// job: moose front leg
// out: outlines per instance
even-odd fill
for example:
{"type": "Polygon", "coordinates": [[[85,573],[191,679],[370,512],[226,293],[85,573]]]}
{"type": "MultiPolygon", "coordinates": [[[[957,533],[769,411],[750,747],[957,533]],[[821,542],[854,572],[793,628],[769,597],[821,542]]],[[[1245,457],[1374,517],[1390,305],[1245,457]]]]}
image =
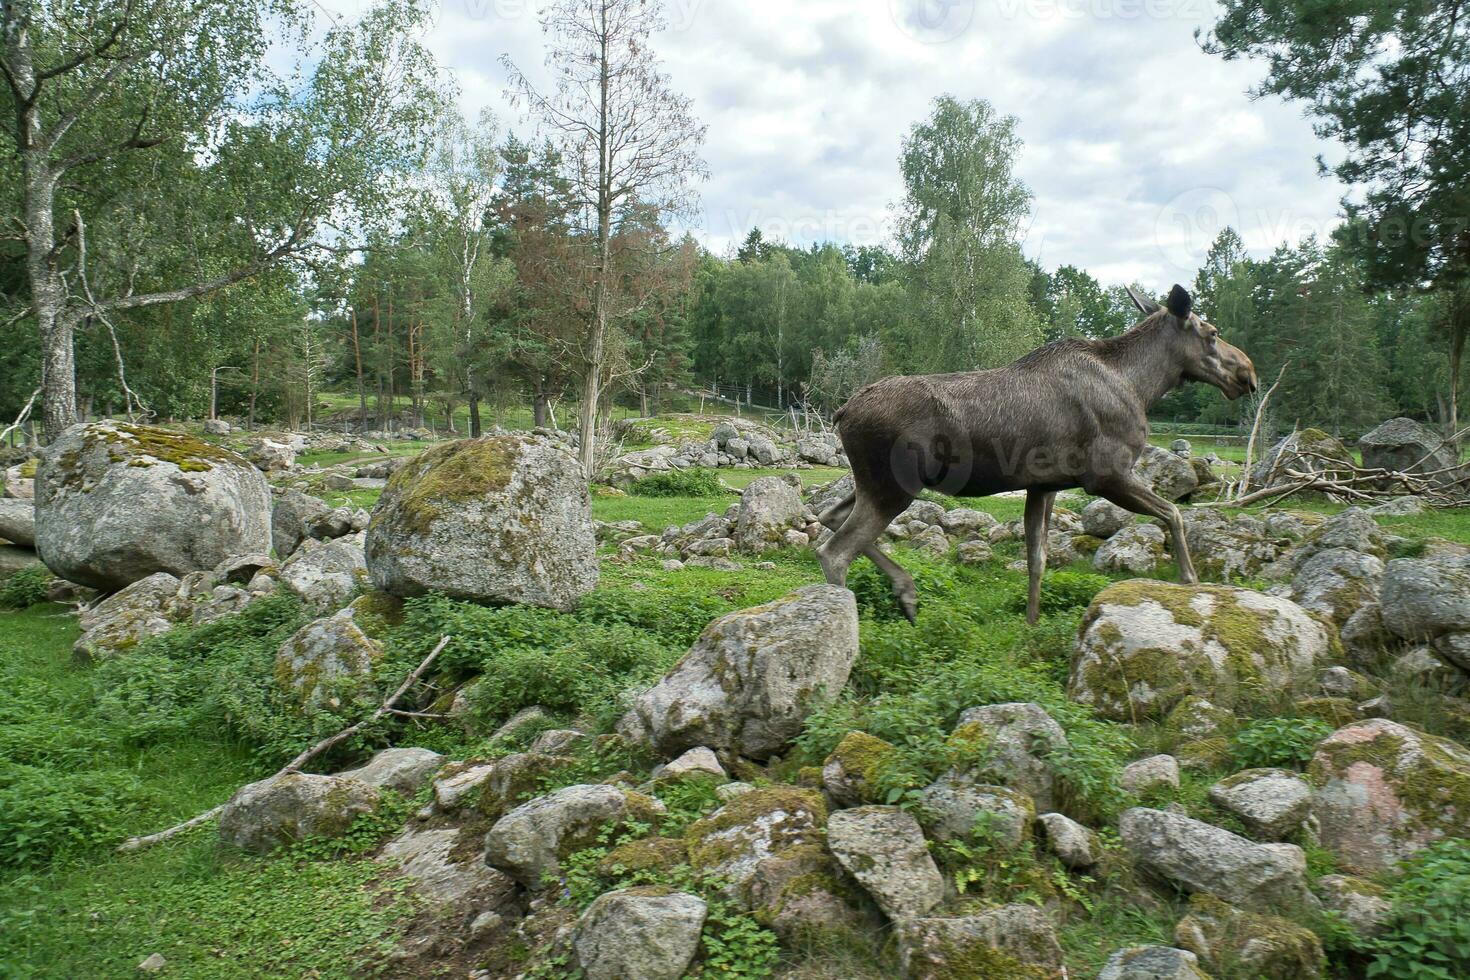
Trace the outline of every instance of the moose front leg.
{"type": "Polygon", "coordinates": [[[1179,580],[1186,584],[1197,584],[1199,580],[1192,561],[1187,542],[1182,518],[1176,505],[1156,493],[1148,487],[1129,478],[1098,486],[1089,490],[1134,513],[1157,518],[1164,521],[1169,527],[1173,550],[1179,570],[1179,580]]]}
{"type": "Polygon", "coordinates": [[[1029,489],[1025,502],[1024,521],[1028,574],[1027,623],[1034,626],[1039,618],[1041,583],[1047,560],[1047,537],[1049,520],[1056,494],[1029,489]]]}

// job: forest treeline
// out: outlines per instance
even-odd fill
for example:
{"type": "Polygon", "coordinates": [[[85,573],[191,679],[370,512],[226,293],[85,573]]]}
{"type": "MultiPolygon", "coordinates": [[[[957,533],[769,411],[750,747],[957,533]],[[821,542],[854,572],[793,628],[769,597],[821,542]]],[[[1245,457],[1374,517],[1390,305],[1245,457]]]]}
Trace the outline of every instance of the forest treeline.
{"type": "MultiPolygon", "coordinates": [[[[693,235],[703,129],[642,43],[658,28],[656,6],[619,0],[557,0],[543,19],[557,88],[540,93],[509,66],[530,120],[515,133],[490,117],[463,118],[451,84],[417,40],[426,22],[421,3],[395,0],[301,48],[300,70],[286,78],[264,73],[265,37],[291,3],[200,3],[194,24],[164,17],[164,6],[105,0],[83,13],[70,5],[7,4],[6,87],[0,87],[7,151],[26,164],[0,174],[0,198],[20,233],[0,240],[0,411],[8,421],[44,392],[50,420],[67,420],[55,379],[74,351],[75,411],[192,419],[218,412],[258,423],[316,424],[323,391],[351,393],[363,428],[397,424],[443,424],[468,412],[473,431],[485,402],[531,406],[537,419],[569,424],[589,401],[604,414],[615,401],[656,412],[669,390],[701,386],[763,406],[831,410],[858,387],[885,374],[954,371],[999,365],[1051,339],[1117,335],[1136,321],[1122,283],[1103,283],[1072,265],[1046,270],[1023,254],[1033,197],[1017,175],[1017,122],[983,101],[940,96],[897,148],[903,187],[892,241],[883,246],[799,245],[766,238],[758,227],[726,254],[711,254],[693,235]],[[598,75],[580,76],[601,38],[628,57],[610,63],[613,107],[623,84],[629,144],[656,130],[658,140],[619,157],[594,145],[600,122],[581,96],[598,75]],[[205,22],[217,30],[217,44],[196,59],[174,53],[205,22]],[[19,58],[53,66],[17,82],[19,58]]],[[[1282,378],[1271,407],[1278,428],[1301,422],[1350,435],[1398,413],[1452,427],[1468,310],[1453,227],[1424,255],[1385,254],[1381,216],[1357,208],[1330,238],[1283,243],[1266,258],[1251,258],[1235,230],[1222,230],[1191,284],[1200,310],[1254,358],[1265,383],[1282,378]]],[[[1191,385],[1158,407],[1158,419],[1233,425],[1254,411],[1191,385]]],[[[1246,51],[1256,40],[1227,33],[1213,43],[1246,51]]],[[[1130,284],[1158,294],[1170,283],[1130,284]]]]}

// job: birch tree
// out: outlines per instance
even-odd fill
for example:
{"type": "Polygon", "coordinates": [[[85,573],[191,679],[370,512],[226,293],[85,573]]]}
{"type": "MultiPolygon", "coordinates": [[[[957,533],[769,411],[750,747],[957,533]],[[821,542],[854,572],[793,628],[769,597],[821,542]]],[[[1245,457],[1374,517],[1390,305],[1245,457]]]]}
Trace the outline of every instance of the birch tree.
{"type": "Polygon", "coordinates": [[[616,320],[611,243],[619,212],[635,203],[662,215],[686,212],[693,204],[692,182],[706,173],[700,153],[706,130],[694,117],[689,99],[673,91],[650,45],[651,36],[663,26],[662,5],[654,0],[554,0],[541,18],[548,44],[547,65],[551,75],[551,87],[543,89],[506,57],[512,93],[539,123],[543,133],[560,151],[575,196],[592,272],[590,305],[580,360],[581,394],[578,412],[579,458],[589,477],[595,465],[598,410],[609,375],[609,330],[616,320]]]}

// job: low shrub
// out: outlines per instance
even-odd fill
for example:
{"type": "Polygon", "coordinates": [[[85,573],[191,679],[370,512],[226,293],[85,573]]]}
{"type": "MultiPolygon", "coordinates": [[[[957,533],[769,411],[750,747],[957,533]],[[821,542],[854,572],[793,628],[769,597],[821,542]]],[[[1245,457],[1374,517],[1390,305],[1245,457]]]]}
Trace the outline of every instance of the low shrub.
{"type": "Polygon", "coordinates": [[[1405,978],[1409,980],[1451,980],[1470,976],[1470,907],[1470,840],[1453,838],[1437,842],[1403,863],[1403,876],[1390,891],[1394,912],[1394,927],[1369,945],[1373,958],[1367,969],[1367,977],[1405,978]]]}
{"type": "Polygon", "coordinates": [[[30,566],[14,573],[0,583],[0,609],[15,610],[24,609],[44,601],[53,577],[47,569],[41,566],[30,566]]]}
{"type": "Polygon", "coordinates": [[[671,470],[648,475],[634,482],[628,490],[632,495],[644,497],[717,497],[726,492],[715,470],[704,468],[688,468],[671,470]]]}
{"type": "Polygon", "coordinates": [[[1234,736],[1231,745],[1232,756],[1242,768],[1284,768],[1303,769],[1310,760],[1318,743],[1332,733],[1332,727],[1326,722],[1316,718],[1277,717],[1253,721],[1234,736]]]}

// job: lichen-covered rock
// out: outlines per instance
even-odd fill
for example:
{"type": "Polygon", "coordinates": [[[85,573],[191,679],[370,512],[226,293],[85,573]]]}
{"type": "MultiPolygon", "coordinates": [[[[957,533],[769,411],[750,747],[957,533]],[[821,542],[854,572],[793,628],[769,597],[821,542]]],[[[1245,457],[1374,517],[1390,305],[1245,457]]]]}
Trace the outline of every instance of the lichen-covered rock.
{"type": "Polygon", "coordinates": [[[1310,473],[1328,476],[1349,474],[1353,461],[1352,453],[1339,440],[1317,429],[1310,428],[1289,434],[1265,453],[1249,474],[1252,487],[1273,487],[1297,482],[1290,472],[1310,473]]]}
{"type": "Polygon", "coordinates": [[[1385,930],[1392,918],[1392,905],[1383,886],[1360,878],[1344,875],[1325,875],[1317,880],[1316,885],[1325,908],[1337,913],[1344,921],[1361,935],[1368,937],[1376,936],[1385,930]]]}
{"type": "Polygon", "coordinates": [[[645,735],[661,754],[672,757],[699,745],[760,760],[780,751],[799,733],[808,713],[842,691],[858,651],[856,600],[851,592],[832,585],[805,586],[774,602],[732,613],[711,623],[685,657],[652,688],[640,695],[619,729],[645,735]]]}
{"type": "Polygon", "coordinates": [[[1093,564],[1100,571],[1116,573],[1123,572],[1140,575],[1155,571],[1166,558],[1164,533],[1158,526],[1150,524],[1132,524],[1119,530],[1105,541],[1094,554],[1093,564]]]}
{"type": "Polygon", "coordinates": [[[848,807],[877,802],[877,779],[884,765],[896,751],[895,747],[884,740],[858,730],[847,734],[823,763],[823,787],[836,807],[848,807]]]}
{"type": "Polygon", "coordinates": [[[319,542],[308,538],[279,569],[280,582],[302,599],[305,605],[319,612],[329,612],[344,607],[367,582],[367,571],[363,550],[347,540],[319,542]]]}
{"type": "Polygon", "coordinates": [[[351,697],[359,693],[370,677],[373,667],[382,655],[382,647],[362,631],[355,621],[355,610],[350,608],[304,625],[278,649],[275,662],[275,677],[281,688],[294,694],[305,708],[340,704],[343,696],[351,697]]]}
{"type": "Polygon", "coordinates": [[[379,802],[378,790],[360,781],[333,776],[298,773],[287,773],[246,785],[233,795],[220,814],[219,829],[221,840],[254,853],[266,854],[280,845],[311,837],[330,838],[345,833],[359,815],[370,812],[379,802]]]}
{"type": "Polygon", "coordinates": [[[311,536],[306,528],[323,515],[330,513],[331,509],[327,503],[320,498],[292,489],[280,490],[275,499],[272,511],[272,544],[279,559],[284,560],[293,554],[302,541],[311,536]]]}
{"type": "Polygon", "coordinates": [[[686,830],[685,839],[691,866],[701,872],[722,878],[727,882],[729,896],[750,905],[751,884],[763,861],[789,849],[806,845],[820,845],[828,813],[819,793],[783,786],[748,790],[734,797],[708,816],[694,823],[686,830]]]}
{"type": "Polygon", "coordinates": [[[961,713],[950,741],[968,742],[983,753],[984,764],[972,771],[979,781],[997,783],[1026,794],[1040,810],[1054,809],[1055,775],[1047,757],[1068,748],[1069,743],[1061,726],[1038,704],[1027,702],[1011,702],[970,708],[961,713]]]}
{"type": "Polygon", "coordinates": [[[289,469],[295,464],[296,449],[290,444],[262,437],[249,447],[248,454],[251,461],[262,471],[268,473],[277,472],[289,469]]]}
{"type": "Polygon", "coordinates": [[[82,633],[74,645],[74,652],[79,658],[95,661],[126,653],[147,638],[165,632],[190,617],[191,605],[179,596],[180,580],[167,572],[158,572],[137,581],[80,613],[79,624],[82,633]]]}
{"type": "Polygon", "coordinates": [[[1187,586],[1148,580],[1132,580],[1111,585],[1096,597],[1084,617],[1072,658],[1069,685],[1070,696],[1112,720],[1129,721],[1163,717],[1188,695],[1206,696],[1220,708],[1238,712],[1255,704],[1315,693],[1317,671],[1331,653],[1334,638],[1327,628],[1289,600],[1239,588],[1208,585],[1187,586]]]}
{"type": "Polygon", "coordinates": [[[1291,598],[1306,610],[1324,616],[1340,626],[1366,604],[1378,601],[1384,565],[1377,557],[1343,548],[1333,548],[1316,553],[1300,567],[1293,580],[1291,598]]]}
{"type": "Polygon", "coordinates": [[[1306,862],[1302,850],[1294,845],[1254,842],[1217,827],[1175,813],[1139,807],[1128,810],[1120,817],[1119,831],[1123,843],[1137,867],[1189,891],[1199,892],[1249,907],[1315,908],[1317,903],[1305,885],[1306,862]]]}
{"type": "Polygon", "coordinates": [[[827,843],[834,857],[876,901],[880,909],[893,921],[927,913],[944,899],[944,881],[926,847],[925,838],[917,820],[906,811],[890,806],[865,806],[833,812],[828,820],[827,843]]]}
{"type": "Polygon", "coordinates": [[[1086,827],[1060,813],[1044,813],[1038,818],[1048,849],[1068,868],[1079,870],[1090,868],[1096,864],[1101,851],[1097,835],[1086,827]]]}
{"type": "Polygon", "coordinates": [[[864,899],[859,889],[849,880],[824,846],[813,843],[788,847],[759,862],[747,885],[747,901],[754,917],[787,942],[809,939],[816,933],[872,928],[874,916],[865,911],[864,899]]]}
{"type": "Polygon", "coordinates": [[[560,869],[560,861],[572,852],[591,845],[604,825],[610,822],[633,818],[647,821],[655,819],[663,810],[658,801],[608,785],[581,784],[567,787],[530,801],[508,812],[492,826],[485,839],[485,863],[507,873],[529,888],[541,887],[543,875],[556,874],[560,869]]]}
{"type": "Polygon", "coordinates": [[[439,907],[454,905],[478,911],[509,911],[515,904],[518,887],[513,879],[471,856],[473,852],[462,846],[460,828],[419,829],[410,827],[384,845],[379,856],[379,861],[395,863],[412,882],[415,893],[432,906],[439,907]]]}
{"type": "Polygon", "coordinates": [[[1431,641],[1447,634],[1470,632],[1470,556],[1449,556],[1432,559],[1396,559],[1387,563],[1383,579],[1381,595],[1382,622],[1392,634],[1400,639],[1421,642],[1431,641]]]}
{"type": "Polygon", "coordinates": [[[1132,947],[1116,951],[1109,959],[1098,976],[1096,980],[1211,980],[1198,966],[1198,958],[1194,953],[1187,950],[1157,945],[1132,947]]]}
{"type": "Polygon", "coordinates": [[[939,521],[946,533],[962,539],[969,539],[982,536],[999,523],[995,517],[986,512],[970,508],[961,507],[944,512],[939,521]]]}
{"type": "Polygon", "coordinates": [[[969,838],[976,830],[977,821],[984,821],[989,837],[999,844],[1018,847],[1029,838],[1036,811],[1035,803],[1024,793],[1002,786],[984,784],[971,773],[951,769],[921,791],[920,811],[924,826],[933,839],[945,841],[969,838]]]}
{"type": "Polygon", "coordinates": [[[1224,976],[1247,976],[1257,980],[1312,980],[1324,976],[1325,962],[1322,946],[1313,931],[1286,918],[1241,910],[1211,897],[1196,895],[1190,899],[1190,913],[1176,926],[1175,943],[1197,954],[1206,969],[1224,976]]]}
{"type": "Polygon", "coordinates": [[[476,782],[477,806],[480,812],[492,822],[515,808],[518,803],[535,794],[542,778],[550,775],[553,771],[574,761],[571,757],[552,755],[529,751],[506,755],[489,762],[488,769],[476,782]]]}
{"type": "Polygon", "coordinates": [[[1316,789],[1312,807],[1321,844],[1336,854],[1340,866],[1355,873],[1370,874],[1390,867],[1441,837],[1464,836],[1470,826],[1470,751],[1452,741],[1424,733],[1386,719],[1373,718],[1344,726],[1320,743],[1309,767],[1309,776],[1316,789]]]}
{"type": "Polygon", "coordinates": [[[516,602],[567,610],[598,583],[598,563],[587,483],[575,458],[560,444],[541,436],[507,435],[447,443],[424,452],[392,477],[374,508],[367,534],[366,561],[373,581],[380,590],[406,598],[437,590],[455,598],[489,602],[516,602]]]}
{"type": "Polygon", "coordinates": [[[975,915],[959,917],[922,917],[895,923],[901,967],[905,980],[958,980],[962,978],[993,978],[997,980],[1051,980],[1062,973],[1063,954],[1052,923],[1042,911],[1030,905],[1012,904],[975,915]]]}
{"type": "Polygon", "coordinates": [[[0,539],[25,547],[33,548],[35,544],[35,507],[33,499],[0,498],[0,539]]]}
{"type": "Polygon", "coordinates": [[[687,751],[668,763],[656,767],[652,774],[655,780],[671,780],[689,777],[705,777],[723,782],[728,780],[728,774],[714,752],[706,747],[700,746],[687,751]]]}
{"type": "Polygon", "coordinates": [[[782,548],[784,534],[800,521],[805,509],[801,500],[799,488],[780,476],[760,477],[751,482],[742,493],[733,539],[737,548],[743,552],[757,553],[782,548]]]}
{"type": "Polygon", "coordinates": [[[47,449],[36,475],[36,550],[44,562],[60,578],[103,590],[116,590],[161,570],[178,576],[212,568],[233,555],[270,550],[270,496],[265,477],[242,456],[190,436],[164,429],[105,421],[71,427],[47,449]]]}
{"type": "Polygon", "coordinates": [[[1269,840],[1281,840],[1299,829],[1310,813],[1312,798],[1311,786],[1296,773],[1278,769],[1250,769],[1221,780],[1210,787],[1209,798],[1213,803],[1238,817],[1255,836],[1269,840]]]}
{"type": "Polygon", "coordinates": [[[576,961],[586,980],[677,980],[684,975],[699,948],[700,936],[707,912],[706,902],[692,894],[654,887],[636,887],[606,893],[595,899],[578,920],[572,940],[576,961]]]}
{"type": "Polygon", "coordinates": [[[1081,512],[1081,520],[1084,533],[1105,540],[1135,522],[1135,514],[1103,498],[1098,498],[1086,505],[1081,512]]]}
{"type": "Polygon", "coordinates": [[[448,812],[460,808],[476,796],[486,781],[495,770],[497,762],[467,761],[452,762],[442,767],[434,779],[432,785],[434,799],[433,808],[440,812],[448,812]]]}
{"type": "Polygon", "coordinates": [[[980,540],[961,541],[956,547],[955,552],[956,561],[964,565],[974,565],[987,563],[993,559],[993,550],[988,542],[980,540]]]}
{"type": "Polygon", "coordinates": [[[1281,535],[1271,530],[1264,521],[1248,515],[1231,517],[1213,509],[1189,509],[1183,512],[1187,544],[1198,571],[1203,576],[1215,580],[1259,575],[1281,556],[1284,542],[1281,535]]]}
{"type": "Polygon", "coordinates": [[[1458,465],[1457,455],[1442,437],[1413,419],[1401,417],[1388,420],[1361,437],[1359,443],[1365,468],[1386,470],[1393,473],[1436,474],[1427,481],[1433,485],[1443,487],[1452,485],[1458,477],[1452,469],[1458,465]]]}
{"type": "Polygon", "coordinates": [[[1291,565],[1299,571],[1307,562],[1320,553],[1341,549],[1381,558],[1386,552],[1387,536],[1379,524],[1363,509],[1354,507],[1327,518],[1311,530],[1291,554],[1291,565]]]}
{"type": "Polygon", "coordinates": [[[1197,695],[1191,695],[1182,699],[1165,719],[1164,727],[1172,735],[1183,740],[1194,740],[1218,737],[1232,733],[1236,726],[1236,718],[1232,713],[1220,708],[1205,698],[1197,695]]]}
{"type": "Polygon", "coordinates": [[[1136,795],[1143,795],[1160,788],[1177,789],[1180,784],[1180,769],[1179,762],[1174,756],[1166,754],[1157,754],[1131,763],[1125,766],[1119,777],[1119,783],[1123,789],[1136,795]]]}
{"type": "Polygon", "coordinates": [[[393,790],[405,797],[413,797],[444,763],[445,757],[429,749],[418,747],[391,747],[377,752],[364,766],[337,774],[343,778],[354,779],[372,786],[393,790]]]}
{"type": "Polygon", "coordinates": [[[1133,470],[1133,476],[1168,500],[1179,500],[1190,495],[1198,487],[1198,477],[1190,463],[1176,454],[1150,445],[1145,448],[1133,470]]]}

